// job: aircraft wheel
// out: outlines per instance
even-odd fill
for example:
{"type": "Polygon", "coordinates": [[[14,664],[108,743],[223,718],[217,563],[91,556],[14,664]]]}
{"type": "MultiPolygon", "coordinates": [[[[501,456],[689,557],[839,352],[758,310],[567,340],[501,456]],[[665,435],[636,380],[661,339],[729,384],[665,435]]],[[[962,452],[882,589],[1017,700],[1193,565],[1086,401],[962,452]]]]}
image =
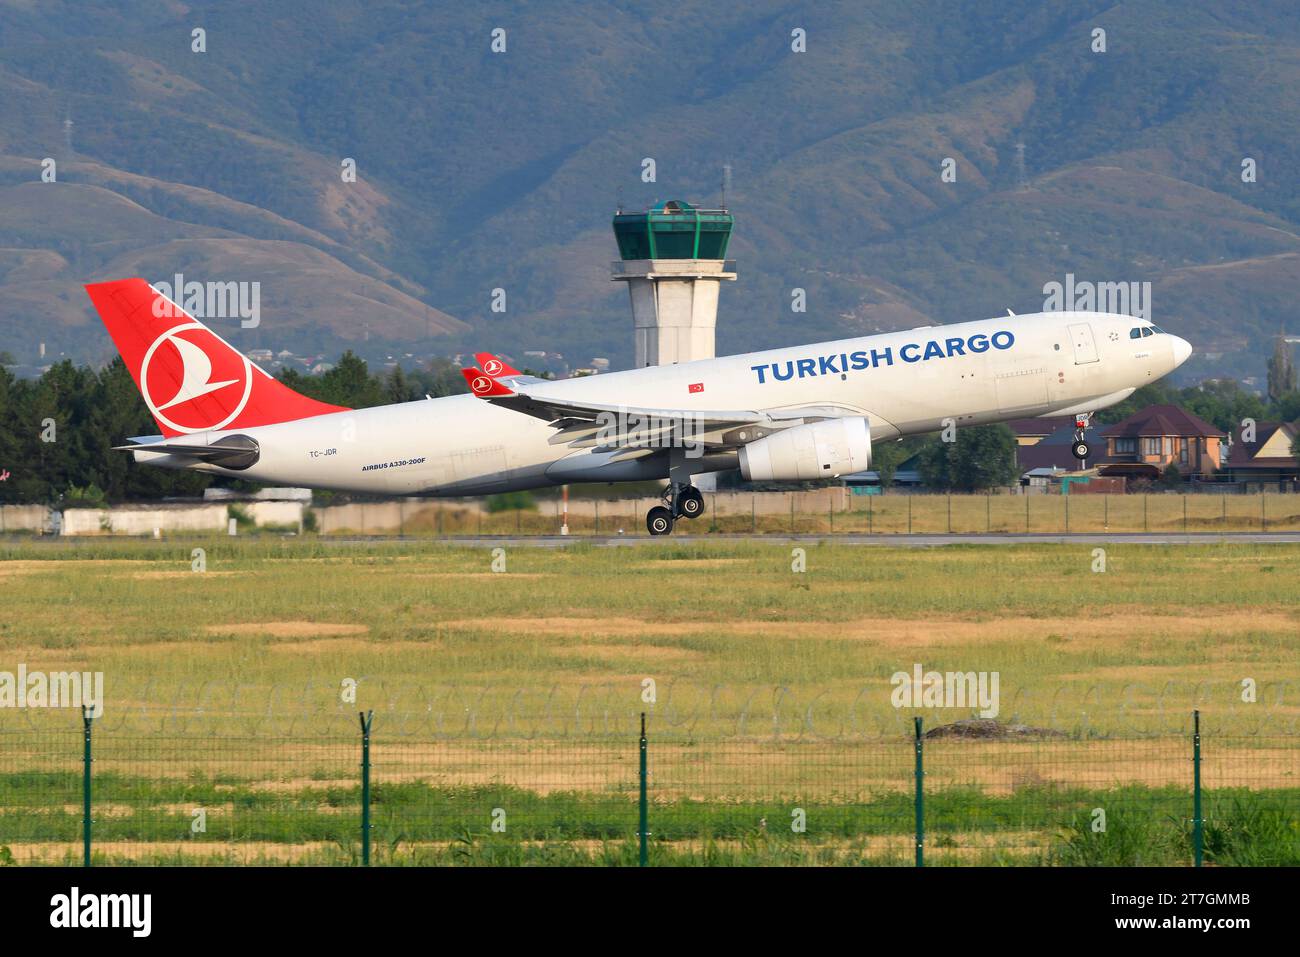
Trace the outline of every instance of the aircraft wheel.
{"type": "Polygon", "coordinates": [[[680,516],[689,519],[694,519],[703,513],[705,506],[704,500],[701,492],[693,486],[688,486],[679,493],[677,506],[680,516]]]}
{"type": "Polygon", "coordinates": [[[668,508],[661,506],[656,506],[648,510],[646,524],[651,536],[669,535],[673,530],[674,520],[672,514],[668,508]]]}
{"type": "Polygon", "coordinates": [[[1090,454],[1090,447],[1086,441],[1078,441],[1073,444],[1072,451],[1075,458],[1082,461],[1088,458],[1090,454]]]}

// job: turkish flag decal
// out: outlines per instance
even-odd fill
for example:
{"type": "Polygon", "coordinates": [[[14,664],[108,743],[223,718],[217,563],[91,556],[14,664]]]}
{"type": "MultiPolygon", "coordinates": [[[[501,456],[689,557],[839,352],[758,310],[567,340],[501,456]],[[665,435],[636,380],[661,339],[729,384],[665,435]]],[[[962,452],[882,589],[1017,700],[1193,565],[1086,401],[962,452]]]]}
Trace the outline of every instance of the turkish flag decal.
{"type": "Polygon", "coordinates": [[[704,391],[704,384],[702,383],[693,383],[688,385],[688,393],[700,393],[704,391]]]}

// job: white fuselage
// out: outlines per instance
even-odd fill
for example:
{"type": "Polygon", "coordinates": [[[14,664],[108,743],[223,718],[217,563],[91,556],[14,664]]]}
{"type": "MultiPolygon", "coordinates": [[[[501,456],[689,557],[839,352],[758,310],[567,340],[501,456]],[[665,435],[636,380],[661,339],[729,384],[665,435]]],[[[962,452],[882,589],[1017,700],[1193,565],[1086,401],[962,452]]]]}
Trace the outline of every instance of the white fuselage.
{"type": "MultiPolygon", "coordinates": [[[[1164,332],[1133,339],[1130,331],[1150,323],[1118,314],[1054,312],[983,320],[538,384],[548,398],[650,409],[771,411],[824,406],[867,417],[874,440],[938,430],[951,419],[958,427],[1040,415],[1091,412],[1123,400],[1138,388],[1172,372],[1191,352],[1186,342],[1164,332]]],[[[263,483],[372,493],[467,495],[585,481],[607,481],[667,477],[667,461],[663,456],[609,465],[609,454],[550,442],[556,431],[546,422],[468,394],[337,413],[238,431],[257,439],[261,456],[255,466],[239,472],[203,464],[199,469],[263,483]]],[[[208,444],[229,433],[213,432],[187,438],[208,444]]],[[[137,453],[137,458],[166,466],[168,457],[137,453]]],[[[714,460],[696,471],[729,467],[714,460]]]]}

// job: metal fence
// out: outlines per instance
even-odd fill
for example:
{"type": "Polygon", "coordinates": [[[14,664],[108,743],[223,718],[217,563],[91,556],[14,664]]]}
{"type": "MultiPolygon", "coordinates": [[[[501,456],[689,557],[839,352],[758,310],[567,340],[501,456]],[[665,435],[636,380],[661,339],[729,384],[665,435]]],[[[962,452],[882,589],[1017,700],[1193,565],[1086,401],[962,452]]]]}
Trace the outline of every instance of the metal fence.
{"type": "Polygon", "coordinates": [[[201,708],[179,712],[145,711],[96,721],[70,710],[29,711],[0,723],[0,862],[22,864],[812,864],[1300,865],[1300,739],[1291,710],[1275,708],[1267,719],[1180,711],[1143,731],[1074,722],[1070,728],[901,716],[893,724],[811,733],[807,725],[741,721],[727,735],[663,713],[610,712],[560,727],[543,718],[525,726],[438,711],[337,710],[284,720],[258,710],[215,712],[201,708]]]}
{"type": "MultiPolygon", "coordinates": [[[[697,534],[854,534],[858,535],[1287,532],[1300,531],[1300,496],[1292,494],[1191,493],[1093,494],[964,494],[891,492],[884,495],[853,495],[838,489],[824,492],[704,493],[705,509],[698,519],[678,521],[679,532],[697,534]]],[[[614,536],[643,534],[646,511],[657,499],[573,500],[566,507],[557,501],[539,502],[535,508],[487,512],[474,503],[379,503],[349,506],[349,519],[332,519],[321,534],[417,537],[555,535],[562,530],[571,535],[614,536]]]]}
{"type": "MultiPolygon", "coordinates": [[[[1205,484],[1178,491],[1127,494],[1087,493],[1078,485],[1069,495],[1019,489],[970,494],[927,493],[893,490],[886,494],[853,494],[844,487],[785,492],[704,492],[705,510],[697,519],[680,521],[679,531],[700,534],[855,534],[859,535],[952,534],[1185,533],[1300,532],[1300,494],[1275,492],[1261,493],[1224,492],[1205,484]]],[[[660,503],[660,498],[538,498],[530,507],[493,509],[493,499],[392,499],[310,508],[300,503],[260,503],[298,510],[286,519],[261,525],[236,519],[237,533],[313,533],[325,537],[373,536],[415,539],[474,536],[512,537],[562,534],[608,537],[643,534],[647,510],[660,503]]],[[[229,534],[225,506],[172,504],[154,507],[121,506],[106,510],[69,509],[57,523],[49,510],[22,506],[0,506],[0,534],[50,534],[142,536],[212,536],[229,534]]]]}

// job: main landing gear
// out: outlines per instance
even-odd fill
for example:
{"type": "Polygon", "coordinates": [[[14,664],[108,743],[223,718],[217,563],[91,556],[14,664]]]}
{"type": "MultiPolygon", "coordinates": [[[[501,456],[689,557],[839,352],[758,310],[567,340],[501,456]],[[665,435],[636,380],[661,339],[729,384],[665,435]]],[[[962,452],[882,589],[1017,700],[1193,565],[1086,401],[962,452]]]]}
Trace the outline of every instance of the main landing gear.
{"type": "Polygon", "coordinates": [[[1090,456],[1090,447],[1086,439],[1086,431],[1090,425],[1091,413],[1082,413],[1075,416],[1075,426],[1074,439],[1072,447],[1072,453],[1075,458],[1082,462],[1090,456]]]}
{"type": "Polygon", "coordinates": [[[704,501],[701,492],[690,484],[671,483],[664,493],[664,505],[652,507],[647,514],[647,528],[651,536],[671,535],[676,519],[681,518],[694,519],[704,512],[704,501]]]}

